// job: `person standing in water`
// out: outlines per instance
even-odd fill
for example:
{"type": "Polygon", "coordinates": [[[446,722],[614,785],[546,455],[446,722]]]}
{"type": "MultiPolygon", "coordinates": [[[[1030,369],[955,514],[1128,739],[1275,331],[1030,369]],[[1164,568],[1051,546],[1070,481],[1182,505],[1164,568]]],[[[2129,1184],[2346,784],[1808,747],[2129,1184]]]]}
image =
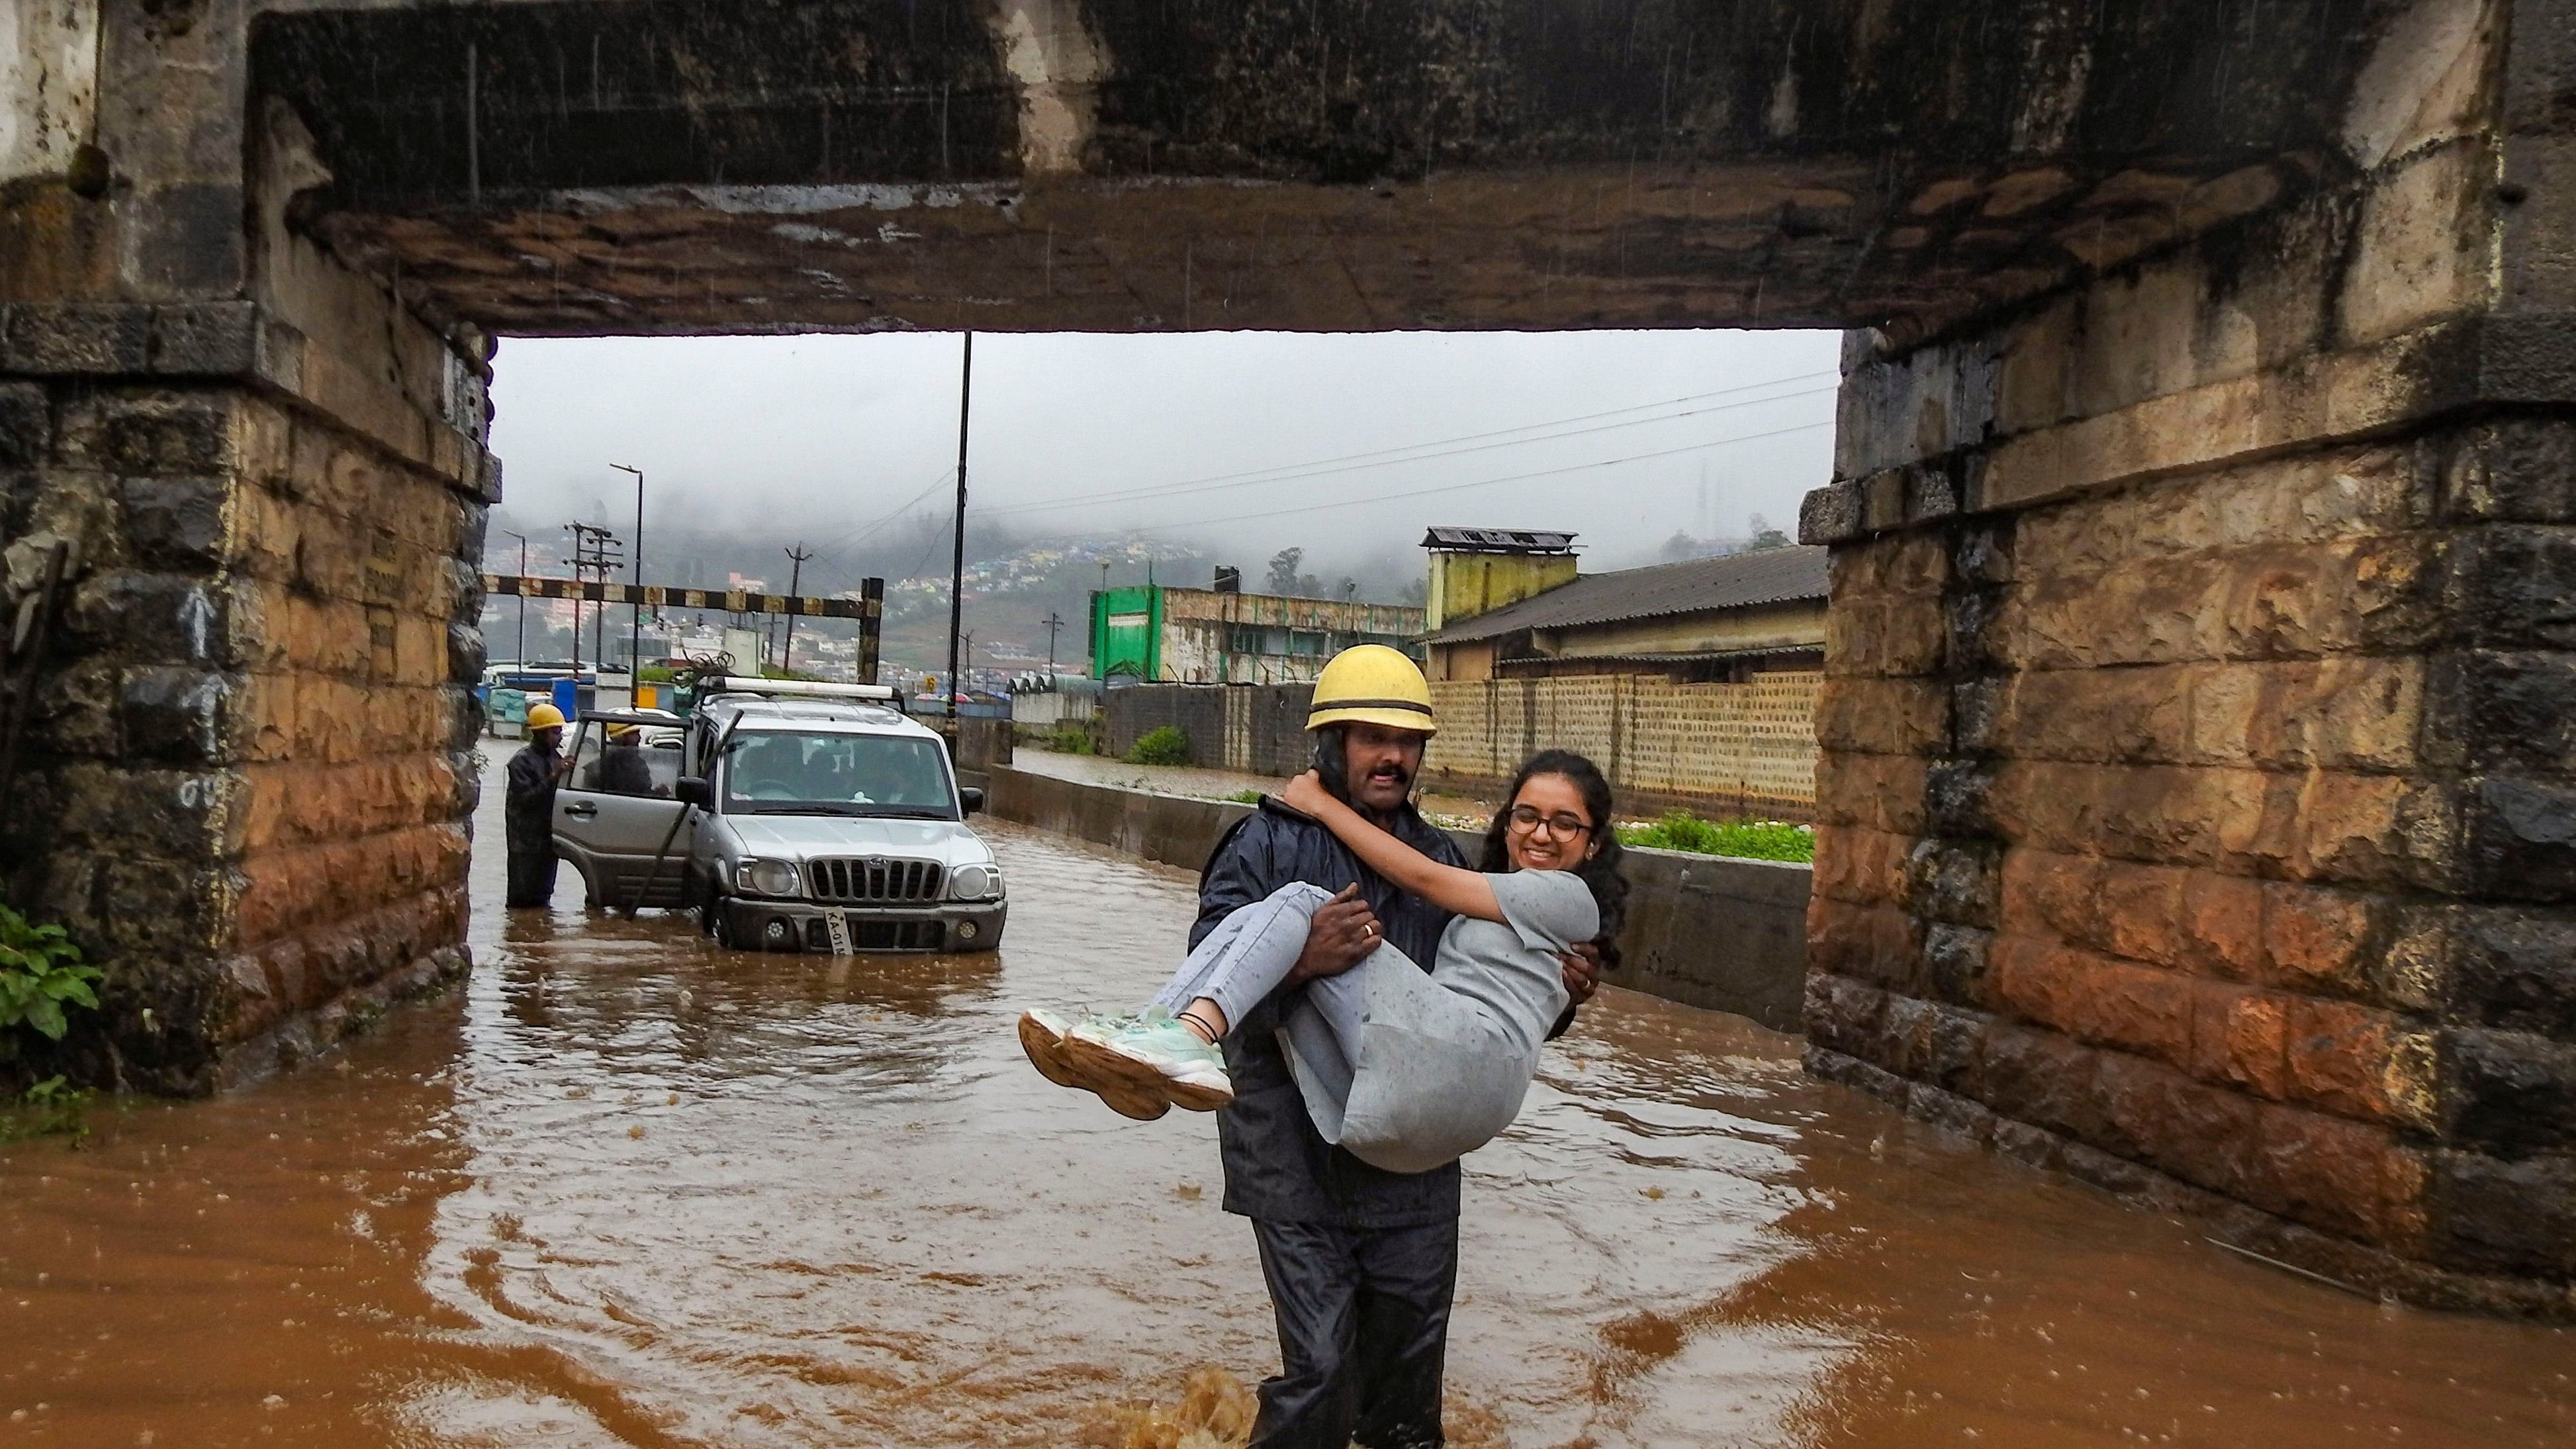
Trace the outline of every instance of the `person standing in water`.
{"type": "Polygon", "coordinates": [[[508,861],[507,907],[513,909],[550,907],[558,868],[552,844],[551,818],[558,788],[571,766],[558,750],[566,716],[551,702],[532,705],[527,714],[528,743],[513,755],[507,766],[505,808],[508,861]]]}
{"type": "MultiPolygon", "coordinates": [[[[1218,1118],[1225,1210],[1251,1220],[1280,1340],[1281,1372],[1260,1385],[1253,1449],[1344,1449],[1353,1439],[1374,1449],[1406,1449],[1443,1443],[1440,1410],[1448,1321],[1455,1286],[1460,1180],[1455,1162],[1414,1174],[1387,1171],[1326,1140],[1316,1127],[1279,1039],[1280,1026],[1308,982],[1345,972],[1388,943],[1419,967],[1434,961],[1450,912],[1388,883],[1315,819],[1267,799],[1221,841],[1203,870],[1191,947],[1202,946],[1232,915],[1300,881],[1330,894],[1307,915],[1304,944],[1282,984],[1228,1022],[1221,1046],[1231,1102],[1218,1118]]],[[[1317,678],[1309,716],[1319,784],[1372,824],[1435,863],[1457,867],[1465,863],[1446,833],[1424,821],[1409,801],[1425,744],[1436,727],[1428,683],[1410,659],[1385,646],[1362,645],[1334,657],[1317,678]]],[[[1597,954],[1586,949],[1563,964],[1569,1010],[1590,996],[1597,981],[1597,954]]],[[[1139,1094],[1106,1101],[1132,1116],[1158,1116],[1168,1103],[1139,1094]]]]}

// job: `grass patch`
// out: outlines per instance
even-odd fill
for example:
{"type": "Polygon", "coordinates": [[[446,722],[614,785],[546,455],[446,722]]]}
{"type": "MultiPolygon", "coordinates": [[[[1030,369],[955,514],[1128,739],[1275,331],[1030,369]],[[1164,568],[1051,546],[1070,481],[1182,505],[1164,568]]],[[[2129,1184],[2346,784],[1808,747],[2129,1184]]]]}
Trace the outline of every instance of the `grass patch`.
{"type": "Polygon", "coordinates": [[[1253,805],[1259,805],[1264,793],[1256,789],[1245,788],[1217,797],[1220,801],[1253,805]]]}
{"type": "Polygon", "coordinates": [[[1773,821],[1709,821],[1683,811],[1673,811],[1652,822],[1617,825],[1617,837],[1626,845],[1711,855],[1812,864],[1815,837],[1809,827],[1773,821]]]}
{"type": "Polygon", "coordinates": [[[1127,763],[1156,766],[1178,766],[1190,764],[1190,742],[1183,732],[1171,726],[1162,726],[1149,731],[1139,738],[1124,757],[1127,763]]]}
{"type": "Polygon", "coordinates": [[[1055,752],[1083,756],[1093,755],[1097,751],[1089,728],[1078,724],[1058,724],[1051,736],[1042,742],[1041,747],[1055,752]]]}

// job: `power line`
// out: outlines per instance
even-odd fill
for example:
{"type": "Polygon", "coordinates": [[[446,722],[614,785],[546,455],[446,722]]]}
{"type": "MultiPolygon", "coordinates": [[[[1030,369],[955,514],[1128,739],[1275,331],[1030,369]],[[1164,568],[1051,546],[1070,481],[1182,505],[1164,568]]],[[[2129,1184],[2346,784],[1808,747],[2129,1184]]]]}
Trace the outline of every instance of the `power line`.
{"type": "Polygon", "coordinates": [[[862,540],[907,514],[913,508],[932,494],[953,481],[953,468],[943,467],[923,489],[895,510],[873,521],[825,543],[818,551],[827,555],[833,550],[862,540]]]}
{"type": "MultiPolygon", "coordinates": [[[[1453,448],[1442,445],[1492,435],[1472,434],[1459,438],[1345,456],[1351,459],[1377,459],[1373,461],[1320,460],[1313,464],[1286,465],[1247,473],[1217,475],[1176,484],[1114,490],[1062,499],[983,509],[985,516],[1056,510],[1247,487],[1416,462],[1673,421],[1771,403],[1796,400],[1837,391],[1837,386],[1770,395],[1655,417],[1453,448]],[[1416,454],[1409,457],[1378,457],[1397,453],[1416,454]]],[[[1790,378],[1728,391],[1745,391],[1754,386],[1773,386],[1802,379],[1790,378]]],[[[1540,424],[1531,427],[1555,427],[1561,424],[1540,424]]],[[[1655,407],[1672,405],[1661,403],[1640,406],[1655,407]]],[[[1528,431],[1520,428],[1500,432],[1528,431]]]]}
{"type": "Polygon", "coordinates": [[[1702,449],[1793,434],[1834,426],[1830,419],[1789,427],[1710,440],[1678,447],[1633,454],[1615,458],[1466,482],[1433,486],[1353,499],[1335,499],[1249,513],[1137,526],[1129,532],[1153,532],[1275,517],[1468,490],[1505,483],[1552,476],[1697,451],[1702,449]]]}

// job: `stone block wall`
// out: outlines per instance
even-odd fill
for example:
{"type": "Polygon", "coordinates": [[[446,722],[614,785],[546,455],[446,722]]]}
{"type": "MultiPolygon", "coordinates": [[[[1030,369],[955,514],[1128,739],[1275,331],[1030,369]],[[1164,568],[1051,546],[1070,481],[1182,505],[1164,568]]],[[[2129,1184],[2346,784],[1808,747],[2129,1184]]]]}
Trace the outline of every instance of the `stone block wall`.
{"type": "Polygon", "coordinates": [[[37,530],[82,540],[82,569],[47,658],[4,834],[9,900],[65,926],[107,973],[101,1011],[57,1049],[22,1040],[22,1071],[70,1070],[83,1078],[178,1092],[205,1091],[327,1042],[353,1013],[461,971],[475,716],[467,683],[481,668],[479,643],[449,621],[475,616],[484,503],[437,473],[405,462],[292,399],[239,383],[109,373],[0,382],[12,538],[37,530]]]}
{"type": "Polygon", "coordinates": [[[1856,337],[1846,381],[1839,482],[1808,500],[1807,538],[1834,544],[1808,1005],[1812,1066],[2027,1158],[2164,1205],[2209,1212],[2231,1238],[2362,1285],[2419,1299],[2576,1315],[2576,653],[2576,352],[2562,279],[2533,266],[2526,239],[2570,214],[2517,183],[2516,137],[2557,114],[2521,111],[2497,8],[2459,47],[2389,61],[2420,103],[2355,138],[2357,166],[2306,203],[2162,254],[2144,250],[2093,283],[1976,333],[1898,351],[1856,337]]]}

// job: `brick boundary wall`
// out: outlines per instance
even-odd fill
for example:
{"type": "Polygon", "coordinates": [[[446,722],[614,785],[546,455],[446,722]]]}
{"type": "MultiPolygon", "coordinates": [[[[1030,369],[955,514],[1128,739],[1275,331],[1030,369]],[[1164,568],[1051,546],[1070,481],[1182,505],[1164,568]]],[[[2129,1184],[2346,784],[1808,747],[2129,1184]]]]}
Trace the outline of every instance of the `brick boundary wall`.
{"type": "MultiPolygon", "coordinates": [[[[1783,671],[1740,684],[1672,684],[1659,677],[1608,676],[1434,683],[1431,689],[1442,727],[1425,752],[1424,783],[1465,793],[1492,794],[1504,787],[1522,760],[1542,747],[1573,748],[1600,763],[1618,792],[1621,810],[1636,817],[1678,808],[1708,815],[1811,821],[1814,813],[1814,704],[1824,682],[1821,674],[1783,671]]],[[[1263,686],[1139,685],[1107,692],[1104,707],[1107,750],[1120,757],[1153,727],[1174,726],[1190,738],[1193,765],[1283,776],[1306,769],[1312,750],[1305,727],[1311,684],[1263,686]]]]}
{"type": "Polygon", "coordinates": [[[1193,765],[1284,777],[1308,768],[1312,746],[1304,728],[1313,689],[1308,682],[1270,685],[1148,684],[1105,690],[1101,710],[1106,753],[1122,758],[1143,735],[1162,725],[1179,729],[1189,738],[1193,765]]]}

